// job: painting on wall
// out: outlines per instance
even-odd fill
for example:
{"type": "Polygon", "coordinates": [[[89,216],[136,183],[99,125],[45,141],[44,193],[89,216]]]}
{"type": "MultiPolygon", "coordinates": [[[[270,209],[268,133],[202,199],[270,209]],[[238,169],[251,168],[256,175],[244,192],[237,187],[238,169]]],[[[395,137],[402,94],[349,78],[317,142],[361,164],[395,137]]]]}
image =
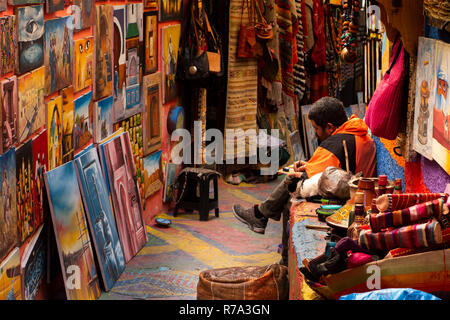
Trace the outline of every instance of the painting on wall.
{"type": "Polygon", "coordinates": [[[114,27],[114,42],[113,49],[114,47],[113,59],[114,69],[113,108],[113,116],[114,122],[122,120],[125,116],[126,112],[125,108],[126,88],[126,9],[126,5],[118,5],[114,7],[113,17],[114,27]]]}
{"type": "Polygon", "coordinates": [[[15,69],[16,58],[17,42],[16,23],[15,16],[5,16],[0,19],[0,37],[1,59],[1,63],[0,72],[1,76],[14,71],[15,69]]]}
{"type": "Polygon", "coordinates": [[[63,130],[62,123],[62,105],[63,103],[62,96],[57,96],[48,102],[47,107],[48,113],[47,117],[48,139],[48,156],[49,170],[53,169],[62,164],[63,153],[62,148],[62,134],[63,130]]]}
{"type": "Polygon", "coordinates": [[[160,21],[166,21],[181,20],[182,18],[182,4],[183,0],[159,0],[160,2],[159,8],[160,14],[160,21]]]}
{"type": "Polygon", "coordinates": [[[44,179],[43,175],[48,169],[48,150],[47,129],[42,127],[42,130],[34,136],[32,140],[33,164],[32,168],[34,177],[33,188],[33,198],[34,204],[33,208],[34,216],[34,224],[36,228],[41,225],[44,221],[44,179]]]}
{"type": "Polygon", "coordinates": [[[53,224],[63,275],[67,298],[69,300],[94,300],[98,298],[100,294],[99,277],[96,269],[92,247],[77,178],[75,164],[71,161],[44,174],[45,181],[53,224]],[[77,286],[72,285],[74,280],[70,278],[74,273],[75,269],[79,277],[77,286]]]}
{"type": "Polygon", "coordinates": [[[6,10],[7,6],[7,1],[5,0],[0,0],[0,12],[2,12],[6,10]]]}
{"type": "Polygon", "coordinates": [[[17,213],[16,208],[16,158],[15,149],[13,147],[0,156],[0,208],[3,214],[0,215],[0,261],[4,258],[12,248],[18,244],[17,213]]]}
{"type": "Polygon", "coordinates": [[[22,283],[20,273],[20,249],[17,247],[9,253],[9,254],[0,264],[0,300],[22,300],[22,283]]]}
{"type": "Polygon", "coordinates": [[[94,69],[95,73],[94,82],[94,99],[97,100],[112,95],[113,73],[112,66],[113,43],[114,39],[113,34],[113,7],[109,5],[97,5],[96,8],[97,19],[96,20],[95,35],[96,36],[94,58],[95,64],[94,69]]]}
{"type": "Polygon", "coordinates": [[[0,116],[2,131],[0,150],[4,152],[6,151],[16,143],[17,139],[17,132],[18,110],[18,95],[17,91],[18,89],[16,76],[13,76],[10,78],[2,80],[0,87],[1,101],[1,109],[0,116]]]}
{"type": "Polygon", "coordinates": [[[144,189],[145,187],[144,198],[146,199],[162,188],[163,184],[162,169],[162,160],[161,158],[162,150],[160,150],[144,158],[143,157],[144,171],[144,189]]]}
{"type": "Polygon", "coordinates": [[[45,71],[43,66],[18,78],[18,121],[17,126],[18,142],[24,141],[29,135],[36,131],[41,127],[45,125],[46,113],[46,106],[44,100],[44,87],[45,71]]]}
{"type": "Polygon", "coordinates": [[[127,82],[127,86],[130,86],[138,84],[140,71],[139,70],[139,56],[138,47],[132,47],[127,50],[127,74],[126,78],[127,82]]]}
{"type": "Polygon", "coordinates": [[[176,176],[177,166],[175,163],[167,162],[165,165],[165,174],[164,187],[163,198],[163,202],[168,203],[174,200],[175,199],[174,194],[174,185],[176,181],[176,176]]]}
{"type": "Polygon", "coordinates": [[[126,264],[147,242],[147,233],[145,229],[145,224],[143,220],[141,200],[138,187],[134,178],[136,174],[133,159],[128,131],[107,142],[102,146],[105,154],[106,165],[114,210],[119,236],[123,247],[126,264]]]}
{"type": "Polygon", "coordinates": [[[94,110],[95,110],[94,115],[94,141],[98,142],[106,138],[113,133],[112,107],[113,103],[113,97],[111,96],[106,98],[105,98],[96,102],[94,110]]]}
{"type": "Polygon", "coordinates": [[[438,41],[436,49],[436,74],[435,79],[436,83],[435,96],[435,102],[433,112],[433,145],[432,147],[433,159],[450,175],[450,95],[449,91],[450,59],[450,45],[441,41],[438,41]]]}
{"type": "Polygon", "coordinates": [[[46,13],[52,13],[64,9],[65,1],[66,0],[45,0],[46,2],[46,13]]]}
{"type": "Polygon", "coordinates": [[[93,138],[93,132],[90,115],[90,111],[92,102],[92,93],[91,91],[74,100],[74,124],[73,128],[74,150],[74,154],[79,149],[92,142],[93,138]]]}
{"type": "Polygon", "coordinates": [[[47,96],[57,91],[72,84],[73,78],[73,37],[72,16],[58,18],[45,21],[45,49],[44,60],[46,73],[45,92],[47,96]]]}
{"type": "Polygon", "coordinates": [[[34,300],[46,273],[47,263],[47,247],[46,226],[41,225],[37,231],[33,235],[24,250],[21,261],[22,294],[22,298],[25,300],[34,300]]]}
{"type": "Polygon", "coordinates": [[[100,271],[106,292],[110,290],[125,268],[125,260],[122,248],[120,242],[108,193],[96,149],[91,149],[75,160],[77,168],[77,174],[81,192],[86,211],[95,251],[99,262],[100,271]]]}
{"type": "Polygon", "coordinates": [[[64,163],[73,159],[73,153],[74,149],[73,138],[74,114],[74,108],[73,87],[71,86],[62,90],[62,141],[63,163],[64,163]]]}
{"type": "Polygon", "coordinates": [[[181,24],[176,24],[178,25],[173,25],[162,28],[161,36],[162,38],[162,61],[163,65],[161,67],[163,75],[163,103],[165,104],[177,97],[177,90],[175,77],[177,62],[178,51],[181,28],[181,24]]]}
{"type": "Polygon", "coordinates": [[[142,6],[142,3],[130,3],[125,6],[127,6],[126,13],[127,16],[126,21],[127,25],[126,30],[126,39],[135,38],[139,38],[139,31],[140,29],[138,25],[139,21],[138,20],[139,14],[142,13],[140,6],[142,6]]]}
{"type": "Polygon", "coordinates": [[[158,21],[157,12],[144,12],[144,68],[144,73],[149,74],[158,71],[158,40],[158,21]]]}
{"type": "Polygon", "coordinates": [[[319,144],[317,137],[316,137],[314,129],[308,117],[309,110],[311,109],[311,105],[303,105],[301,108],[303,122],[304,124],[303,128],[304,130],[304,139],[305,137],[304,145],[307,146],[307,150],[308,158],[312,156],[314,152],[317,148],[319,144]]]}
{"type": "Polygon", "coordinates": [[[144,8],[152,10],[158,10],[158,1],[160,0],[144,0],[144,8]]]}
{"type": "Polygon", "coordinates": [[[73,0],[73,5],[79,7],[78,11],[79,17],[77,20],[75,17],[74,26],[76,31],[83,29],[89,28],[95,24],[96,15],[95,4],[95,0],[73,0]]]}
{"type": "Polygon", "coordinates": [[[144,135],[144,154],[147,155],[161,148],[162,143],[161,134],[161,112],[162,114],[160,95],[160,73],[159,72],[145,76],[143,80],[144,115],[144,121],[143,125],[144,135]]]}
{"type": "Polygon", "coordinates": [[[93,59],[94,37],[87,37],[85,38],[79,39],[74,42],[75,61],[74,70],[75,77],[74,82],[74,88],[75,92],[77,92],[85,88],[86,88],[92,84],[93,68],[93,59]]]}
{"type": "MultiPolygon", "coordinates": [[[[46,2],[43,0],[8,0],[8,4],[12,6],[26,5],[31,4],[42,4],[46,2]]],[[[6,5],[6,0],[5,1],[4,1],[6,5]]]]}
{"type": "Polygon", "coordinates": [[[17,36],[18,46],[16,62],[16,71],[19,75],[25,73],[40,67],[44,64],[44,14],[43,5],[37,5],[33,6],[16,7],[17,27],[17,36]]]}
{"type": "Polygon", "coordinates": [[[31,139],[26,142],[16,149],[16,178],[17,186],[16,184],[17,207],[17,222],[19,233],[19,240],[21,244],[30,236],[35,229],[34,223],[33,206],[33,197],[32,199],[33,191],[34,176],[33,165],[32,141],[31,139]]]}

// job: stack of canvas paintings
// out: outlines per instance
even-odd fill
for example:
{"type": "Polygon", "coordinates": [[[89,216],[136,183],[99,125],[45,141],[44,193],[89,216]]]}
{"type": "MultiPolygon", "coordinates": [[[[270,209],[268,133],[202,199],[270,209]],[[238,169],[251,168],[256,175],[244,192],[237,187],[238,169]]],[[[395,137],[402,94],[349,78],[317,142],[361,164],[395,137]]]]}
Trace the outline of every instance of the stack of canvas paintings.
{"type": "Polygon", "coordinates": [[[75,165],[74,161],[70,161],[44,174],[49,203],[62,271],[65,286],[66,294],[68,300],[94,300],[98,298],[100,294],[99,276],[96,269],[92,247],[81,196],[78,183],[75,165]]]}
{"type": "Polygon", "coordinates": [[[88,221],[91,232],[97,258],[99,262],[99,266],[105,289],[107,291],[112,288],[115,282],[123,271],[125,267],[125,260],[119,238],[107,189],[99,161],[97,150],[93,148],[81,155],[75,160],[77,168],[77,174],[80,187],[87,214],[88,221]]]}

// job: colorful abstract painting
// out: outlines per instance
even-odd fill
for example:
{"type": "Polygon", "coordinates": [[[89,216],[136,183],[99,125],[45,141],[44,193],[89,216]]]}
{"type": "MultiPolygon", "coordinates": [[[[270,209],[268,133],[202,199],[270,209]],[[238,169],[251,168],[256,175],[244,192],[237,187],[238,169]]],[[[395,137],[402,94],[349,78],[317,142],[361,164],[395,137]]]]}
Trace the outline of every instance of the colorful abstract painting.
{"type": "Polygon", "coordinates": [[[43,128],[40,132],[37,133],[35,137],[33,137],[32,142],[34,180],[33,184],[34,218],[34,224],[35,228],[41,225],[44,221],[44,178],[43,174],[48,170],[48,152],[47,129],[43,128]]]}
{"type": "Polygon", "coordinates": [[[94,122],[94,141],[98,142],[106,138],[113,133],[113,124],[112,115],[113,97],[111,96],[100,100],[95,103],[94,122]]]}
{"type": "Polygon", "coordinates": [[[13,147],[0,156],[0,210],[2,213],[0,216],[0,261],[4,258],[12,248],[18,244],[17,214],[16,197],[16,158],[15,149],[13,147]]]}
{"type": "Polygon", "coordinates": [[[17,139],[17,131],[18,109],[18,92],[17,77],[13,75],[11,78],[5,79],[1,81],[0,89],[1,99],[1,108],[0,117],[2,130],[1,135],[1,140],[0,151],[5,152],[16,143],[17,139]]]}
{"type": "Polygon", "coordinates": [[[16,177],[17,215],[17,224],[19,232],[19,240],[21,244],[32,234],[35,229],[34,223],[33,204],[33,188],[34,178],[33,163],[32,140],[30,139],[16,149],[16,177]]]}
{"type": "Polygon", "coordinates": [[[159,40],[158,35],[158,19],[157,12],[144,12],[144,68],[144,73],[149,74],[158,71],[158,63],[159,55],[158,44],[159,40]]]}
{"type": "Polygon", "coordinates": [[[162,164],[161,153],[162,155],[162,149],[148,156],[143,159],[144,169],[144,189],[145,187],[144,197],[145,199],[149,197],[159,190],[163,187],[162,164]]]}
{"type": "Polygon", "coordinates": [[[0,19],[0,37],[1,59],[0,74],[2,76],[8,73],[15,71],[16,57],[17,44],[17,40],[16,23],[15,16],[5,16],[0,19]]]}
{"type": "Polygon", "coordinates": [[[45,22],[45,51],[44,58],[46,74],[45,91],[46,95],[50,95],[56,91],[68,86],[72,84],[73,78],[73,35],[72,16],[68,16],[60,18],[47,20],[45,22]]]}
{"type": "Polygon", "coordinates": [[[161,36],[162,46],[162,64],[161,68],[163,73],[163,103],[165,104],[177,97],[177,90],[175,77],[177,62],[179,44],[181,28],[181,24],[177,24],[162,28],[161,36]]]}
{"type": "Polygon", "coordinates": [[[20,248],[15,248],[4,260],[0,262],[0,300],[22,300],[22,288],[20,272],[20,248]]]}
{"type": "Polygon", "coordinates": [[[123,248],[126,264],[144,246],[147,241],[147,234],[143,218],[143,211],[138,186],[135,179],[136,176],[128,131],[107,142],[102,146],[105,154],[105,159],[115,216],[120,240],[123,248]]]}
{"type": "Polygon", "coordinates": [[[75,75],[74,84],[74,88],[75,92],[77,92],[85,88],[86,88],[92,84],[93,68],[93,63],[94,37],[88,37],[80,39],[74,41],[75,62],[74,71],[75,75]]]}
{"type": "Polygon", "coordinates": [[[46,13],[52,13],[64,9],[65,1],[67,0],[46,0],[46,13]]]}
{"type": "Polygon", "coordinates": [[[166,21],[181,20],[182,18],[182,6],[183,0],[159,0],[160,2],[159,8],[160,14],[160,21],[166,21]]]}
{"type": "Polygon", "coordinates": [[[99,262],[99,266],[104,286],[106,291],[110,290],[125,268],[125,260],[121,244],[119,238],[109,196],[96,149],[91,149],[75,160],[77,169],[78,179],[91,233],[95,251],[99,262]]]}
{"type": "Polygon", "coordinates": [[[44,62],[44,14],[43,5],[38,5],[34,6],[16,7],[17,25],[17,36],[18,46],[16,64],[16,69],[18,74],[22,74],[42,66],[44,62]]]}
{"type": "Polygon", "coordinates": [[[113,19],[114,23],[114,55],[113,53],[114,70],[113,113],[114,122],[120,121],[128,116],[125,108],[126,88],[126,60],[127,62],[126,53],[126,11],[127,5],[118,5],[114,7],[113,19]]]}
{"type": "Polygon", "coordinates": [[[52,219],[59,255],[66,292],[67,300],[94,300],[98,298],[100,294],[99,276],[96,269],[92,247],[84,209],[77,179],[75,164],[71,161],[45,173],[45,180],[52,219]]]}
{"type": "Polygon", "coordinates": [[[48,158],[49,170],[53,169],[62,164],[63,155],[62,144],[63,139],[62,138],[63,131],[62,116],[62,107],[63,103],[62,96],[57,96],[48,102],[47,107],[48,112],[47,117],[48,139],[48,158]]]}
{"type": "Polygon", "coordinates": [[[112,89],[113,85],[113,60],[112,62],[114,36],[113,35],[113,7],[109,5],[96,5],[96,17],[95,37],[97,40],[95,43],[95,64],[94,68],[95,72],[94,83],[94,99],[97,100],[112,95],[113,91],[112,89]]]}
{"type": "Polygon", "coordinates": [[[18,115],[17,132],[18,136],[17,141],[19,142],[23,141],[31,134],[36,131],[41,127],[45,125],[46,113],[46,106],[44,100],[44,89],[45,71],[43,66],[18,78],[18,115]]]}
{"type": "Polygon", "coordinates": [[[95,24],[96,15],[95,4],[95,0],[73,0],[73,5],[77,7],[76,12],[78,19],[75,18],[74,25],[76,31],[83,29],[89,28],[95,24]]]}
{"type": "Polygon", "coordinates": [[[161,107],[160,90],[160,73],[159,72],[145,76],[143,79],[143,89],[144,121],[143,125],[144,133],[144,154],[147,155],[161,148],[162,143],[161,134],[162,130],[161,116],[162,111],[161,107]]]}
{"type": "Polygon", "coordinates": [[[74,113],[74,108],[73,87],[71,86],[62,90],[62,98],[63,102],[62,109],[62,123],[63,129],[62,141],[63,163],[64,163],[73,159],[74,146],[73,139],[74,113]]]}
{"type": "Polygon", "coordinates": [[[73,136],[74,142],[74,148],[75,152],[80,148],[93,141],[93,133],[92,124],[90,118],[90,109],[93,108],[92,96],[92,92],[89,92],[74,100],[74,108],[75,112],[74,117],[73,136]]]}
{"type": "Polygon", "coordinates": [[[436,48],[436,75],[435,79],[436,83],[435,96],[435,102],[433,112],[433,147],[432,145],[433,159],[450,175],[450,94],[449,90],[450,78],[450,44],[439,41],[436,48]]]}

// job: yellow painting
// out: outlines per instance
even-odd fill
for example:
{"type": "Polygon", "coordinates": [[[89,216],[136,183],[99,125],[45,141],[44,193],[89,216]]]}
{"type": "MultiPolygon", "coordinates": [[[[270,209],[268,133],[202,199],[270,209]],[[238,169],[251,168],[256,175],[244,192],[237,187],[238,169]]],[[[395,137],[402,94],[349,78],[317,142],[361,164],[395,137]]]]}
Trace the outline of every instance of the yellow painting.
{"type": "Polygon", "coordinates": [[[20,252],[19,248],[15,248],[0,264],[0,300],[22,300],[21,289],[20,264],[20,252]]]}
{"type": "Polygon", "coordinates": [[[73,140],[74,111],[73,86],[71,86],[62,90],[62,126],[62,141],[63,159],[63,163],[64,163],[73,159],[73,153],[74,149],[73,140]]]}
{"type": "Polygon", "coordinates": [[[75,92],[79,91],[91,85],[92,81],[93,67],[93,49],[94,37],[87,37],[75,41],[74,49],[75,51],[75,71],[74,88],[75,92]]]}
{"type": "Polygon", "coordinates": [[[163,103],[167,103],[177,97],[175,76],[177,63],[178,50],[181,30],[181,24],[177,24],[162,28],[162,56],[163,90],[163,103]]]}
{"type": "Polygon", "coordinates": [[[62,158],[63,154],[62,145],[62,105],[63,103],[62,96],[57,96],[57,97],[48,102],[48,116],[47,120],[48,136],[48,156],[49,170],[53,169],[62,164],[62,158]]]}

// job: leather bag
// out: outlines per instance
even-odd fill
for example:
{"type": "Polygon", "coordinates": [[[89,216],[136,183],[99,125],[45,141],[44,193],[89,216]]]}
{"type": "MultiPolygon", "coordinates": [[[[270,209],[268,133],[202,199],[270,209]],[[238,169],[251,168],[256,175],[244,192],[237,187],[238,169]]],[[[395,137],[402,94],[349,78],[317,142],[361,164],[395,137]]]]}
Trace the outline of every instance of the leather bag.
{"type": "Polygon", "coordinates": [[[253,0],[242,0],[241,21],[238,39],[237,54],[238,58],[256,58],[256,33],[254,17],[254,9],[253,0]],[[243,12],[245,6],[247,6],[248,16],[249,18],[247,24],[242,23],[243,12]]]}

